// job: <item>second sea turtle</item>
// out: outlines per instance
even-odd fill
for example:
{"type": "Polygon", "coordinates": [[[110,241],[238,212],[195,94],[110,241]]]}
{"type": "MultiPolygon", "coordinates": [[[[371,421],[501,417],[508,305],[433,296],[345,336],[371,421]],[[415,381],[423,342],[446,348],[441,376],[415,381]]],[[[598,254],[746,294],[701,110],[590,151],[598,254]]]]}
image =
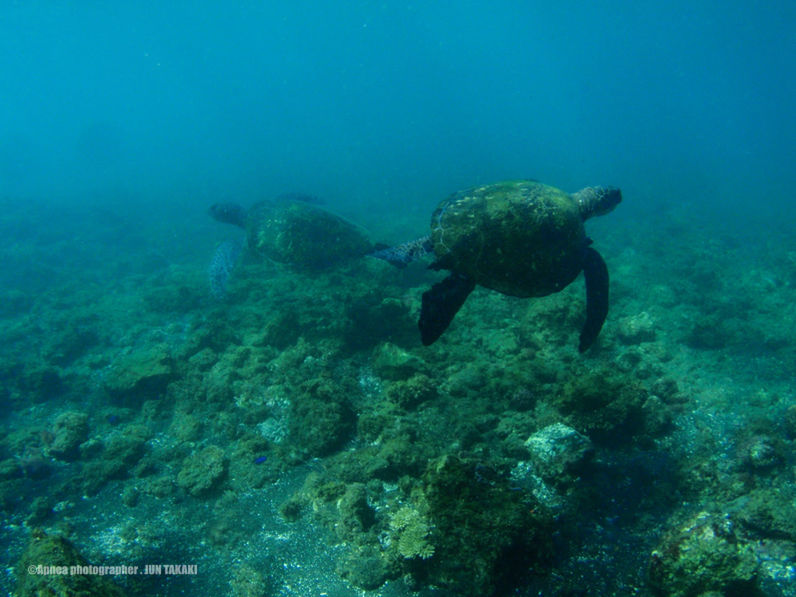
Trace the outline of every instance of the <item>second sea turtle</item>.
{"type": "Polygon", "coordinates": [[[247,209],[237,203],[218,203],[211,206],[209,212],[214,219],[243,228],[247,234],[247,246],[251,253],[302,270],[320,270],[369,253],[375,249],[363,229],[346,219],[316,205],[313,197],[295,194],[288,194],[271,201],[262,201],[247,209]]]}

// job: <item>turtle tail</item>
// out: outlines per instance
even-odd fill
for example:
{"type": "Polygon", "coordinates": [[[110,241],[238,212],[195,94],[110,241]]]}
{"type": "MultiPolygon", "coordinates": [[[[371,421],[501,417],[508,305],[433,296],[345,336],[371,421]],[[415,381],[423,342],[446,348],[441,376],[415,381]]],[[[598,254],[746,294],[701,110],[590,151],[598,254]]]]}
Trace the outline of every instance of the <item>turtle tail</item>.
{"type": "Polygon", "coordinates": [[[601,255],[594,249],[587,246],[584,250],[583,270],[585,278],[587,301],[586,308],[587,312],[586,319],[580,335],[579,346],[579,352],[583,352],[589,348],[597,338],[607,316],[609,305],[609,276],[607,267],[601,255]]]}

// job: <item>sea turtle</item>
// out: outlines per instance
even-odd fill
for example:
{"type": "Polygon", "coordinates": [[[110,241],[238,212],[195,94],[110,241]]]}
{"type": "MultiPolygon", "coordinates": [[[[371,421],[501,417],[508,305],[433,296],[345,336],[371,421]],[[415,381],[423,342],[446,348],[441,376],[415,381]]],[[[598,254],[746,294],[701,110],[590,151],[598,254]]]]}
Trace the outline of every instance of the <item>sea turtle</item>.
{"type": "Polygon", "coordinates": [[[369,253],[375,248],[362,229],[349,221],[318,206],[314,197],[292,193],[279,196],[276,200],[260,202],[247,209],[236,203],[220,203],[210,206],[209,213],[214,219],[243,228],[247,233],[247,246],[254,255],[290,265],[298,269],[317,270],[369,253]]]}
{"type": "Polygon", "coordinates": [[[442,335],[474,287],[480,285],[516,297],[541,297],[560,291],[584,271],[587,299],[586,320],[580,335],[579,350],[583,352],[592,345],[599,333],[608,312],[609,275],[605,263],[586,235],[583,223],[588,218],[610,212],[621,202],[621,190],[610,187],[589,187],[571,194],[533,180],[514,180],[476,187],[455,193],[440,203],[432,215],[430,235],[408,243],[372,253],[400,267],[426,252],[433,252],[436,259],[429,267],[436,270],[450,270],[450,275],[423,294],[419,326],[423,345],[430,345],[442,335]]]}

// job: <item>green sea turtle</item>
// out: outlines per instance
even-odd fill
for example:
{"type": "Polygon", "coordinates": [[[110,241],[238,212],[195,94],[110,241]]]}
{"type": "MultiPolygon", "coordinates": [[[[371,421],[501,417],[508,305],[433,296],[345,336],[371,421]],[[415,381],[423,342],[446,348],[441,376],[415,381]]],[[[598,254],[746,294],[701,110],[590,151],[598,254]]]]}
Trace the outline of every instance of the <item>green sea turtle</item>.
{"type": "Polygon", "coordinates": [[[247,209],[236,203],[220,203],[210,206],[209,213],[214,219],[243,228],[247,234],[247,246],[254,255],[290,265],[298,269],[319,270],[371,252],[374,248],[364,231],[356,225],[314,204],[315,198],[296,194],[285,194],[272,201],[260,202],[247,209]]]}
{"type": "Polygon", "coordinates": [[[584,271],[587,298],[586,321],[580,334],[579,351],[584,352],[598,336],[608,312],[609,278],[605,262],[586,236],[583,222],[591,217],[608,213],[621,202],[621,190],[610,187],[589,187],[572,194],[532,180],[517,180],[476,187],[455,193],[440,203],[432,215],[430,235],[409,243],[372,253],[400,267],[426,252],[433,252],[436,259],[429,267],[436,270],[450,270],[450,275],[423,294],[419,326],[423,345],[430,345],[442,335],[476,284],[516,297],[541,297],[560,291],[584,271]]]}

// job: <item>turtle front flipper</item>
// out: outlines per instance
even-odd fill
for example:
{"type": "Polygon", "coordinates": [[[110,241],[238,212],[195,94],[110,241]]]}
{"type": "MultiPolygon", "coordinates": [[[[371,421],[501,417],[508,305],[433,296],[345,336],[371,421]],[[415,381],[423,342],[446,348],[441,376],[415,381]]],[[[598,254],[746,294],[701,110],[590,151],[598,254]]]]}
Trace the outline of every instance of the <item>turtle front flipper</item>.
{"type": "Polygon", "coordinates": [[[609,305],[609,276],[607,267],[601,255],[591,247],[586,247],[583,260],[583,268],[585,279],[587,300],[586,309],[587,313],[586,320],[580,335],[579,352],[583,352],[589,348],[597,338],[607,316],[609,305]]]}
{"type": "Polygon", "coordinates": [[[438,283],[433,285],[431,289],[422,294],[422,307],[418,325],[421,333],[421,340],[424,346],[430,345],[438,339],[447,328],[475,286],[475,282],[469,277],[454,273],[438,283]]]}

